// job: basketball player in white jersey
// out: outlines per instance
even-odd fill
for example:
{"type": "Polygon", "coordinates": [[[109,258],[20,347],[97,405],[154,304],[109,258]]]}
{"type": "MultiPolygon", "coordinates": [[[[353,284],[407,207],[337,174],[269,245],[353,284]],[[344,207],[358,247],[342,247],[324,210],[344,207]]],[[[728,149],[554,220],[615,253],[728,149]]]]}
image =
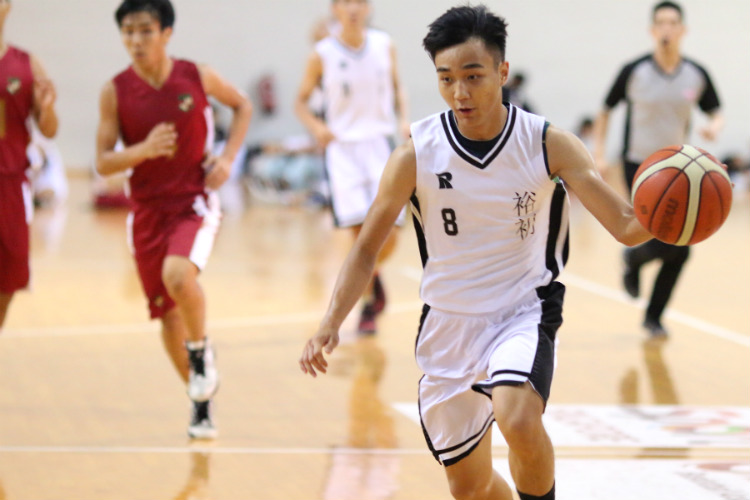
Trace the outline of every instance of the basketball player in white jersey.
{"type": "MultiPolygon", "coordinates": [[[[399,128],[405,140],[409,134],[405,95],[398,76],[395,48],[390,37],[384,32],[366,27],[371,9],[368,0],[333,0],[332,7],[337,23],[330,35],[318,42],[309,58],[296,101],[295,110],[301,121],[325,150],[326,168],[330,184],[332,205],[335,226],[351,229],[355,238],[360,232],[365,216],[375,197],[382,172],[392,150],[392,139],[396,132],[396,111],[399,116],[399,128]],[[316,116],[307,103],[317,88],[322,88],[324,106],[323,117],[316,116]]],[[[375,333],[375,317],[385,306],[385,294],[376,269],[364,296],[364,304],[359,323],[359,333],[375,333]]],[[[392,254],[397,234],[393,231],[378,256],[378,264],[392,254]]]]}
{"type": "Polygon", "coordinates": [[[410,199],[424,267],[420,293],[425,302],[416,345],[416,361],[424,373],[419,383],[419,412],[428,447],[445,469],[452,495],[458,499],[513,499],[509,484],[492,469],[491,428],[495,420],[509,447],[510,470],[521,500],[551,500],[555,497],[553,448],[542,422],[555,364],[556,332],[561,323],[564,286],[555,280],[567,259],[568,231],[566,189],[570,190],[617,240],[631,247],[651,238],[635,217],[631,206],[601,179],[586,148],[575,135],[550,125],[542,118],[503,102],[502,86],[508,79],[509,64],[505,60],[506,22],[482,6],[452,8],[432,23],[423,44],[436,66],[439,90],[450,109],[412,124],[412,139],[397,148],[387,163],[375,202],[341,271],[329,308],[316,334],[306,344],[299,362],[303,373],[327,372],[325,355],[337,346],[340,325],[366,286],[377,255],[404,203],[410,199]]]}

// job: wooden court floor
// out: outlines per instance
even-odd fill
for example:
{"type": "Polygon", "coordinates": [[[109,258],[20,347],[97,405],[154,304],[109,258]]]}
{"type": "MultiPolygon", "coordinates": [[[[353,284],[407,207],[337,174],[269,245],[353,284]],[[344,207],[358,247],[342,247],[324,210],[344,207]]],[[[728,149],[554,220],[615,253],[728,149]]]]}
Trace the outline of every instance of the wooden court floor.
{"type": "MultiPolygon", "coordinates": [[[[339,266],[350,244],[347,233],[333,230],[328,212],[256,203],[241,211],[226,214],[209,264],[201,279],[208,301],[208,330],[216,345],[222,385],[215,404],[220,437],[212,442],[190,442],[186,436],[189,402],[161,347],[156,323],[150,323],[126,244],[124,211],[92,211],[88,181],[73,178],[70,198],[61,209],[39,211],[33,225],[33,290],[17,295],[0,341],[0,500],[178,499],[347,500],[390,499],[441,500],[450,498],[442,469],[429,454],[414,415],[418,371],[411,356],[421,307],[418,296],[419,260],[412,228],[404,227],[396,254],[382,270],[389,298],[377,337],[357,338],[348,320],[328,375],[314,380],[299,373],[297,359],[303,342],[314,330],[326,305],[339,266]]],[[[738,199],[725,226],[713,238],[695,247],[664,322],[672,335],[665,341],[649,341],[640,327],[643,302],[629,299],[620,289],[620,247],[589,216],[573,206],[571,259],[563,277],[568,289],[555,378],[546,418],[557,452],[558,499],[660,500],[665,498],[750,499],[750,202],[738,199]]],[[[508,449],[499,441],[494,448],[497,468],[503,473],[508,449]]],[[[647,292],[653,268],[643,271],[647,292]]]]}

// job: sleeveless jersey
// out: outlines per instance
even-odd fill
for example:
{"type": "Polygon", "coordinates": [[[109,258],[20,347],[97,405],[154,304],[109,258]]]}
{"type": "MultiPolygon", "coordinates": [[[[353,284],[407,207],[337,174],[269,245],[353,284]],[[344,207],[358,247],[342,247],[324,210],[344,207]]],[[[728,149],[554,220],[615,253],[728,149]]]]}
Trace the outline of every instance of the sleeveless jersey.
{"type": "Polygon", "coordinates": [[[174,123],[178,135],[176,152],[170,157],[164,156],[144,161],[135,166],[129,179],[130,195],[136,203],[145,203],[177,198],[191,197],[204,192],[205,188],[202,162],[206,153],[209,134],[210,107],[202,85],[197,67],[193,62],[175,59],[172,72],[160,89],[156,89],[139,77],[131,67],[117,75],[113,80],[116,91],[120,132],[123,143],[127,146],[143,141],[156,124],[164,122],[174,123]]]}
{"type": "Polygon", "coordinates": [[[493,148],[481,159],[461,146],[457,137],[458,130],[450,111],[431,116],[412,125],[411,132],[416,154],[416,189],[411,201],[424,270],[420,290],[421,299],[432,307],[453,312],[470,314],[494,312],[513,306],[539,287],[550,284],[561,271],[567,259],[568,241],[568,205],[563,185],[550,179],[544,142],[547,125],[543,119],[506,103],[508,114],[506,123],[493,148]]]}
{"type": "Polygon", "coordinates": [[[9,45],[7,51],[0,61],[0,175],[23,175],[29,164],[26,153],[30,138],[27,122],[33,106],[33,76],[29,53],[9,45]]]}
{"type": "Polygon", "coordinates": [[[653,53],[639,58],[623,67],[605,101],[605,105],[609,110],[624,100],[627,105],[623,159],[629,162],[639,164],[655,151],[666,146],[686,143],[690,129],[692,108],[696,105],[703,111],[709,113],[719,109],[720,103],[717,93],[707,72],[701,65],[684,57],[673,74],[664,73],[653,58],[653,53]]]}
{"type": "Polygon", "coordinates": [[[345,45],[334,36],[329,36],[316,44],[315,49],[321,58],[323,67],[322,83],[325,119],[329,128],[339,141],[355,141],[379,136],[392,135],[395,131],[394,93],[392,73],[391,39],[386,33],[368,28],[363,46],[355,50],[345,45]]]}

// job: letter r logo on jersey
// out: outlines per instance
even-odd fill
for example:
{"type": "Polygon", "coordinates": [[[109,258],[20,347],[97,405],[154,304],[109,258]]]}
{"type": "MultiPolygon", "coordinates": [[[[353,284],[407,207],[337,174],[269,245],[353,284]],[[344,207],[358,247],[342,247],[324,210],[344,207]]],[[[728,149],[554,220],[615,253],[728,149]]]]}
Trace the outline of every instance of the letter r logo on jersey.
{"type": "Polygon", "coordinates": [[[452,178],[452,174],[449,172],[442,173],[436,174],[438,178],[439,182],[439,189],[453,189],[451,182],[452,178]]]}

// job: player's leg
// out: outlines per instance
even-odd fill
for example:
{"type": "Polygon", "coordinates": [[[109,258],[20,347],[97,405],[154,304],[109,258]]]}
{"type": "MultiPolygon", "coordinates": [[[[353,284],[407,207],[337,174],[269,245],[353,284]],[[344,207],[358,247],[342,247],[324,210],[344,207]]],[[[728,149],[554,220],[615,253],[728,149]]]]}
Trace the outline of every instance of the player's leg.
{"type": "Polygon", "coordinates": [[[521,500],[540,498],[547,500],[554,500],[554,454],[551,442],[542,423],[542,416],[544,409],[544,403],[541,397],[535,392],[530,383],[519,386],[500,385],[492,390],[493,406],[497,423],[509,447],[509,458],[510,470],[521,500]]]}
{"type": "Polygon", "coordinates": [[[512,491],[508,484],[494,469],[492,465],[491,442],[492,427],[490,427],[474,450],[459,461],[451,465],[446,466],[445,470],[452,496],[458,500],[468,499],[475,500],[513,500],[512,491]]]}
{"type": "Polygon", "coordinates": [[[161,333],[163,345],[169,357],[179,376],[186,385],[188,381],[190,365],[189,366],[188,353],[186,348],[187,332],[181,315],[178,309],[175,307],[165,313],[161,318],[161,333]]]}
{"type": "Polygon", "coordinates": [[[162,271],[162,280],[169,295],[174,301],[184,323],[188,342],[198,342],[205,340],[205,299],[203,291],[198,282],[198,268],[187,257],[176,255],[168,255],[164,260],[162,271]]]}
{"type": "Polygon", "coordinates": [[[5,320],[10,303],[14,294],[12,293],[0,293],[0,332],[2,332],[2,328],[5,320]]]}
{"type": "Polygon", "coordinates": [[[686,246],[674,246],[655,240],[651,242],[658,251],[662,264],[655,281],[650,301],[647,307],[644,322],[644,326],[651,336],[664,336],[668,333],[661,323],[661,318],[675,287],[684,265],[690,256],[690,248],[686,246]]]}

